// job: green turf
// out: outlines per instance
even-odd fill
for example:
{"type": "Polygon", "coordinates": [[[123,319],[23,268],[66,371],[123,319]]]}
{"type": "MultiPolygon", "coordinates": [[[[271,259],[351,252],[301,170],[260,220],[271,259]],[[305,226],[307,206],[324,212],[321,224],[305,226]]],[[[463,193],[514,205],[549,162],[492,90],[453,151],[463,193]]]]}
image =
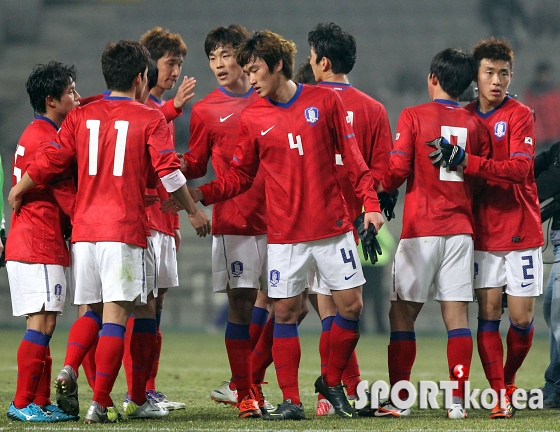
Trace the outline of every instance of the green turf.
{"type": "MultiPolygon", "coordinates": [[[[303,430],[314,431],[337,430],[343,431],[358,430],[424,431],[433,430],[507,431],[522,430],[560,430],[560,410],[521,411],[511,420],[489,420],[487,410],[470,410],[466,420],[447,420],[444,409],[423,411],[414,408],[412,417],[400,419],[366,419],[344,420],[336,418],[314,418],[316,398],[312,385],[318,374],[318,335],[305,335],[301,337],[302,357],[300,373],[301,394],[308,420],[299,422],[267,422],[260,420],[238,420],[235,409],[213,403],[208,396],[209,391],[229,376],[222,335],[186,334],[167,332],[164,336],[164,344],[157,387],[171,398],[188,404],[186,410],[172,413],[166,419],[126,421],[116,425],[86,425],[82,422],[36,426],[9,421],[5,415],[0,416],[0,430],[69,430],[73,431],[97,429],[126,430],[165,430],[170,431],[193,430],[203,431],[218,430],[240,431],[251,430],[303,430]]],[[[418,353],[412,376],[413,380],[446,380],[446,336],[420,336],[418,338],[418,353]]],[[[0,355],[0,407],[5,413],[15,392],[16,369],[16,351],[23,331],[1,331],[2,348],[0,355]]],[[[380,379],[387,380],[387,337],[363,336],[359,343],[358,352],[363,378],[371,382],[380,379]]],[[[540,387],[543,381],[542,375],[548,360],[548,342],[544,339],[536,339],[530,354],[518,375],[517,384],[524,388],[540,387]]],[[[54,376],[62,366],[66,333],[60,331],[53,339],[51,346],[54,376]]],[[[282,401],[276,381],[274,371],[270,368],[268,375],[269,385],[263,386],[267,397],[274,405],[282,401]]],[[[486,384],[475,348],[470,387],[486,388],[486,384]]],[[[80,397],[83,417],[92,395],[87,383],[80,376],[80,397]]],[[[120,404],[125,388],[122,370],[113,393],[114,400],[120,404]]]]}

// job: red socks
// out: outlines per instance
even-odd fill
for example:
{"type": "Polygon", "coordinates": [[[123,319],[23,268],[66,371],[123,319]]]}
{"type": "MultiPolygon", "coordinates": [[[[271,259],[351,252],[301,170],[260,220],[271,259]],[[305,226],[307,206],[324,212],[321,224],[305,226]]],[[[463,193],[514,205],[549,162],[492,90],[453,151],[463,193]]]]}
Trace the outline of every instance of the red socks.
{"type": "Polygon", "coordinates": [[[498,394],[501,389],[505,389],[503,359],[503,348],[502,341],[499,330],[500,320],[485,320],[478,318],[478,325],[477,340],[478,350],[484,371],[491,387],[498,394]]]}
{"type": "Polygon", "coordinates": [[[225,343],[232,375],[238,394],[238,401],[243,400],[250,392],[252,384],[252,379],[251,375],[252,367],[251,357],[252,349],[252,343],[250,335],[250,326],[228,322],[225,334],[225,343]]]}
{"type": "Polygon", "coordinates": [[[130,399],[139,406],[143,404],[146,400],[146,384],[151,374],[154,355],[156,348],[156,337],[157,325],[155,319],[145,318],[135,318],[129,347],[131,360],[129,365],[131,369],[130,374],[130,382],[127,375],[127,382],[130,399]]]}
{"type": "Polygon", "coordinates": [[[522,328],[515,325],[510,321],[510,327],[507,336],[507,356],[504,368],[504,380],[506,384],[514,383],[516,373],[521,366],[527,355],[532,345],[534,331],[533,320],[527,328],[522,328]]]}
{"type": "Polygon", "coordinates": [[[359,320],[352,320],[343,317],[337,312],[332,325],[330,335],[330,353],[327,368],[324,377],[325,384],[330,387],[335,387],[341,383],[342,375],[355,348],[359,339],[359,320]]]}
{"type": "Polygon", "coordinates": [[[268,318],[269,314],[267,310],[254,305],[252,315],[252,321],[249,329],[251,344],[251,349],[254,349],[266,325],[268,318]]]}
{"type": "Polygon", "coordinates": [[[45,363],[42,375],[37,388],[37,392],[34,401],[36,405],[43,407],[52,403],[50,398],[51,390],[52,358],[50,355],[50,349],[47,345],[47,349],[45,359],[45,363]]]}
{"type": "Polygon", "coordinates": [[[297,324],[283,324],[275,323],[274,328],[274,336],[272,348],[272,354],[274,361],[279,386],[282,391],[284,401],[290,399],[293,404],[301,404],[298,383],[298,375],[301,353],[300,341],[298,333],[297,324]]]}
{"type": "Polygon", "coordinates": [[[458,381],[459,385],[457,390],[453,390],[453,396],[464,398],[464,383],[469,379],[470,367],[472,358],[473,346],[472,336],[469,328],[460,328],[448,331],[448,338],[447,353],[450,381],[458,381]],[[461,365],[463,366],[455,370],[455,367],[461,365]]]}
{"type": "Polygon", "coordinates": [[[114,323],[104,323],[96,352],[95,359],[97,368],[93,400],[105,408],[112,405],[110,394],[119,371],[123,357],[125,327],[114,323]]]}
{"type": "MultiPolygon", "coordinates": [[[[399,381],[404,380],[410,381],[411,372],[416,356],[416,343],[415,332],[399,331],[391,332],[390,341],[388,348],[388,368],[390,385],[392,386],[399,381]]],[[[400,391],[398,396],[404,400],[409,396],[405,389],[400,391]]]]}
{"type": "Polygon", "coordinates": [[[98,334],[102,324],[102,319],[92,311],[87,311],[83,316],[78,319],[72,326],[69,334],[64,365],[70,365],[77,373],[87,353],[94,344],[98,337],[98,334]]]}
{"type": "Polygon", "coordinates": [[[266,370],[273,360],[272,355],[273,338],[275,322],[274,314],[272,315],[266,324],[259,340],[252,353],[252,382],[258,384],[263,383],[266,370]]]}
{"type": "Polygon", "coordinates": [[[45,365],[45,359],[49,342],[50,342],[51,336],[29,328],[26,332],[19,346],[17,354],[18,372],[16,392],[14,399],[14,406],[17,408],[24,408],[34,401],[40,381],[42,377],[45,365]]]}
{"type": "Polygon", "coordinates": [[[156,312],[157,333],[156,336],[156,349],[154,355],[151,373],[146,386],[146,391],[152,390],[155,391],[156,389],[156,378],[158,371],[160,358],[162,347],[162,334],[160,330],[161,316],[161,312],[156,312]]]}

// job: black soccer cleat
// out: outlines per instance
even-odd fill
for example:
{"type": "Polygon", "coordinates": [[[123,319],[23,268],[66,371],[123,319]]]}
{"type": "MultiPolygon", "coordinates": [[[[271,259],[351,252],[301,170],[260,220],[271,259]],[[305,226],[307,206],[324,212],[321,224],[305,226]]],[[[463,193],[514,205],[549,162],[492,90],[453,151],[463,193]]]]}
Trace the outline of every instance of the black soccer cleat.
{"type": "Polygon", "coordinates": [[[286,399],[283,403],[278,405],[278,406],[274,411],[270,411],[261,418],[264,420],[272,421],[287,420],[303,420],[306,418],[302,403],[299,404],[299,405],[292,403],[290,399],[286,399]]]}
{"type": "Polygon", "coordinates": [[[355,411],[350,404],[347,398],[342,385],[340,384],[334,387],[328,387],[324,381],[324,375],[322,375],[315,381],[315,388],[316,392],[322,394],[332,405],[335,410],[336,414],[345,419],[355,418],[357,415],[355,411]]]}

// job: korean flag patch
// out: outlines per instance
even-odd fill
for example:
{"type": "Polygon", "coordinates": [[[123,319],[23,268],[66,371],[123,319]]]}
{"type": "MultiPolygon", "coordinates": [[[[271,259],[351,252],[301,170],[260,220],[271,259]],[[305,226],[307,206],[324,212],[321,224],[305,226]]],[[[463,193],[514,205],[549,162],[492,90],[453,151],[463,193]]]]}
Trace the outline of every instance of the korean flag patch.
{"type": "Polygon", "coordinates": [[[526,144],[533,145],[533,141],[531,137],[525,137],[524,143],[526,144]]]}

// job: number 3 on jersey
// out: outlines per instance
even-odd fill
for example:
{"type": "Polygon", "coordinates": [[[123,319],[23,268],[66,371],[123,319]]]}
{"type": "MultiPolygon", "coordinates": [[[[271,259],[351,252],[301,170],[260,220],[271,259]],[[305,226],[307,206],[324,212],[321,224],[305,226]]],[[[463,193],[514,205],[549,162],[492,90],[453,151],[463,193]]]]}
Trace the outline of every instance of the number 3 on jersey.
{"type": "MultiPolygon", "coordinates": [[[[441,136],[447,139],[449,143],[452,143],[460,146],[464,151],[466,147],[467,137],[468,132],[466,128],[462,127],[441,126],[441,136]]],[[[446,168],[440,166],[440,181],[448,181],[463,182],[464,180],[463,167],[456,167],[456,171],[452,171],[446,168]]]]}
{"type": "Polygon", "coordinates": [[[289,132],[288,136],[289,144],[291,149],[298,149],[299,155],[302,156],[304,152],[303,150],[301,136],[299,135],[296,136],[296,140],[294,142],[293,134],[289,132]]]}
{"type": "MultiPolygon", "coordinates": [[[[117,131],[113,171],[113,176],[122,176],[123,172],[125,152],[126,148],[126,141],[129,123],[128,121],[115,121],[114,127],[117,131]]],[[[86,126],[90,130],[89,151],[89,175],[97,175],[98,160],[100,120],[86,120],[86,126]]]]}

